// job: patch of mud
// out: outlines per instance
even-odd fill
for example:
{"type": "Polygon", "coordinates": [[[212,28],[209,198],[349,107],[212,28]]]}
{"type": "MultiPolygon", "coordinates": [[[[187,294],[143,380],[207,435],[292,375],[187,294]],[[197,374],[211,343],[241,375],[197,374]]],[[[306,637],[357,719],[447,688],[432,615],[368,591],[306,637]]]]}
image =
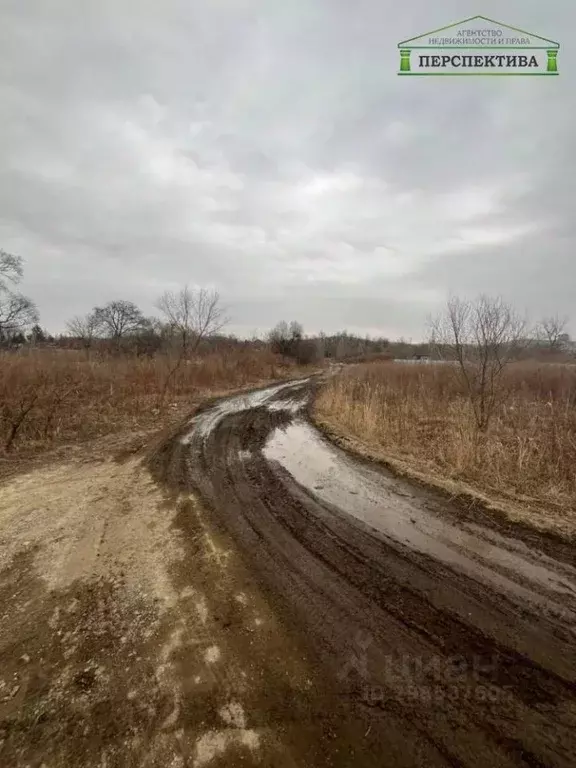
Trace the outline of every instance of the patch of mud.
{"type": "MultiPolygon", "coordinates": [[[[302,667],[302,650],[286,636],[234,552],[232,542],[213,530],[200,504],[191,496],[171,498],[159,490],[144,467],[135,460],[60,465],[17,477],[5,485],[0,508],[0,533],[4,544],[0,559],[0,765],[10,768],[67,768],[71,766],[102,768],[188,766],[237,757],[247,764],[293,765],[296,753],[283,743],[283,727],[275,728],[280,708],[297,700],[310,672],[302,667]],[[254,612],[264,616],[271,632],[253,632],[254,612]],[[244,593],[250,606],[241,606],[235,598],[244,593]],[[248,723],[248,713],[260,722],[258,728],[248,723]]],[[[306,701],[290,709],[306,719],[306,701]]]]}
{"type": "MultiPolygon", "coordinates": [[[[253,599],[253,591],[234,585],[219,620],[224,631],[241,621],[242,632],[234,637],[249,649],[262,638],[267,642],[266,693],[250,700],[255,656],[237,672],[247,685],[233,697],[250,714],[249,725],[262,738],[262,724],[282,723],[282,741],[309,766],[416,766],[501,766],[524,765],[569,766],[576,751],[576,652],[572,630],[571,566],[533,547],[502,540],[491,530],[484,531],[447,522],[417,501],[418,491],[397,481],[388,487],[365,473],[363,468],[318,451],[316,441],[294,434],[292,426],[302,407],[302,393],[281,386],[242,404],[220,404],[189,429],[185,443],[177,438],[161,446],[150,462],[155,476],[175,493],[194,491],[213,512],[203,523],[238,549],[274,614],[253,599]],[[297,690],[277,674],[280,662],[271,645],[280,618],[302,656],[304,674],[297,690]],[[296,408],[276,406],[281,400],[299,402],[296,408]],[[235,598],[242,592],[251,596],[247,606],[235,598]],[[287,728],[289,717],[298,727],[287,728]]],[[[206,732],[223,731],[220,704],[206,732]]],[[[226,634],[211,643],[222,649],[222,662],[228,661],[226,634]]],[[[178,521],[184,531],[193,514],[183,509],[178,521]]],[[[221,565],[231,568],[235,555],[221,565]]]]}
{"type": "Polygon", "coordinates": [[[181,444],[188,445],[193,438],[201,438],[209,434],[222,419],[231,414],[257,408],[274,397],[274,403],[271,407],[277,410],[291,412],[303,406],[305,401],[298,397],[296,393],[301,392],[308,380],[296,382],[290,382],[286,384],[276,385],[228,398],[222,400],[209,409],[203,411],[194,417],[188,424],[188,432],[180,437],[181,444]]]}
{"type": "Polygon", "coordinates": [[[208,731],[197,740],[193,762],[193,766],[200,768],[211,763],[216,759],[225,755],[228,763],[232,758],[240,762],[244,762],[241,752],[244,747],[249,753],[255,751],[259,746],[259,736],[254,730],[238,729],[228,729],[219,731],[208,731]]]}
{"type": "Polygon", "coordinates": [[[213,664],[219,661],[221,657],[221,653],[220,648],[216,645],[212,645],[206,649],[204,653],[204,659],[207,664],[213,664]]]}
{"type": "Polygon", "coordinates": [[[325,441],[309,423],[299,419],[286,428],[275,428],[264,448],[265,458],[284,467],[299,485],[307,489],[323,502],[359,519],[379,535],[434,558],[482,582],[490,582],[521,604],[531,602],[538,608],[559,614],[563,613],[572,626],[576,624],[576,568],[556,562],[542,553],[534,553],[523,543],[477,525],[463,524],[457,525],[429,511],[425,498],[407,489],[403,493],[396,478],[389,474],[354,463],[352,459],[325,441]]]}
{"type": "Polygon", "coordinates": [[[489,495],[468,484],[445,477],[426,467],[419,467],[408,459],[389,456],[382,448],[349,435],[333,420],[319,414],[313,407],[308,406],[308,413],[316,428],[332,443],[358,463],[391,474],[398,479],[399,493],[405,492],[406,487],[412,487],[412,492],[428,498],[429,505],[443,514],[451,516],[458,521],[466,520],[498,531],[503,534],[525,542],[528,546],[542,550],[556,559],[572,564],[575,560],[574,553],[576,545],[576,510],[559,506],[552,514],[529,498],[489,495]]]}
{"type": "Polygon", "coordinates": [[[167,562],[182,556],[183,550],[171,532],[172,516],[165,508],[165,497],[159,490],[148,472],[135,459],[120,465],[111,461],[94,464],[63,464],[25,475],[21,475],[2,486],[0,500],[0,569],[7,566],[16,554],[34,548],[34,566],[50,590],[68,587],[77,579],[96,574],[105,575],[112,572],[127,581],[135,591],[156,598],[167,607],[174,604],[176,597],[167,574],[167,562]]]}
{"type": "Polygon", "coordinates": [[[234,759],[242,762],[242,751],[252,753],[259,749],[260,743],[260,735],[255,730],[247,728],[247,719],[242,706],[239,702],[231,701],[225,705],[219,710],[219,714],[227,728],[219,730],[212,730],[202,734],[196,743],[193,765],[201,767],[210,763],[219,757],[225,755],[228,762],[234,759]]]}
{"type": "Polygon", "coordinates": [[[117,766],[127,765],[125,757],[151,749],[155,731],[171,708],[171,695],[158,682],[152,649],[163,633],[162,619],[154,600],[134,597],[121,579],[91,578],[60,590],[47,590],[44,582],[35,573],[32,554],[16,556],[10,567],[2,573],[0,600],[12,616],[10,623],[3,622],[0,631],[0,657],[2,661],[0,688],[11,687],[11,697],[0,701],[0,763],[5,766],[50,765],[117,766]]]}

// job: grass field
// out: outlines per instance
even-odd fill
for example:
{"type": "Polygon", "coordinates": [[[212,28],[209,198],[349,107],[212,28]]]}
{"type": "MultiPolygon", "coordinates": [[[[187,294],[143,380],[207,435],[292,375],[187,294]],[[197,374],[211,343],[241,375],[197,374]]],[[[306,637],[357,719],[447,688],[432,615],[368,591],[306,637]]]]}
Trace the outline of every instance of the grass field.
{"type": "Polygon", "coordinates": [[[156,423],[161,427],[166,413],[208,394],[293,375],[298,371],[295,366],[267,350],[234,349],[205,355],[201,358],[183,363],[169,381],[169,387],[164,402],[160,403],[165,382],[175,362],[162,353],[152,358],[127,355],[88,356],[82,351],[31,348],[20,352],[0,354],[0,456],[36,453],[58,443],[88,439],[124,429],[138,428],[156,423]]]}
{"type": "Polygon", "coordinates": [[[524,509],[541,521],[547,519],[560,528],[576,527],[576,366],[556,365],[516,364],[507,369],[502,384],[502,399],[486,434],[480,434],[475,427],[466,393],[450,366],[379,363],[350,367],[329,381],[321,391],[315,406],[318,420],[346,435],[359,440],[381,456],[444,487],[471,489],[490,499],[522,503],[524,509]]]}

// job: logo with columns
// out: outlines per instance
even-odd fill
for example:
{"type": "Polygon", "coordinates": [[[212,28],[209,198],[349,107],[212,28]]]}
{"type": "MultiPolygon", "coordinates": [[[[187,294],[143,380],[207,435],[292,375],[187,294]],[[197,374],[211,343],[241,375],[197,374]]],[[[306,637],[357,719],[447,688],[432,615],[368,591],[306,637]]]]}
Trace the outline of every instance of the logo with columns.
{"type": "Polygon", "coordinates": [[[398,43],[400,58],[399,75],[536,75],[551,76],[558,75],[558,61],[559,43],[521,29],[500,23],[482,16],[476,16],[398,43]]]}

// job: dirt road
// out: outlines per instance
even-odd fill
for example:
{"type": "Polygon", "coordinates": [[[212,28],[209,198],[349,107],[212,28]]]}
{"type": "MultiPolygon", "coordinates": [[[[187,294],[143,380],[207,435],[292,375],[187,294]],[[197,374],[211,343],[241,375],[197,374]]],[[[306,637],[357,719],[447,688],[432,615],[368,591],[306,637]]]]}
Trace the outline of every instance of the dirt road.
{"type": "Polygon", "coordinates": [[[305,417],[310,383],[283,385],[225,401],[196,416],[152,460],[156,477],[179,491],[194,488],[216,513],[222,527],[238,546],[283,625],[292,627],[314,672],[310,691],[288,696],[296,725],[282,734],[286,751],[305,760],[294,764],[312,766],[568,766],[576,763],[576,571],[571,547],[522,533],[515,539],[434,495],[351,458],[322,439],[305,417]]]}
{"type": "Polygon", "coordinates": [[[378,766],[573,766],[576,754],[576,572],[572,546],[519,528],[513,530],[401,481],[340,451],[321,437],[305,416],[313,383],[295,382],[220,401],[196,414],[173,435],[140,453],[108,446],[58,460],[5,480],[0,489],[0,766],[10,768],[192,768],[232,766],[275,768],[378,766]]]}

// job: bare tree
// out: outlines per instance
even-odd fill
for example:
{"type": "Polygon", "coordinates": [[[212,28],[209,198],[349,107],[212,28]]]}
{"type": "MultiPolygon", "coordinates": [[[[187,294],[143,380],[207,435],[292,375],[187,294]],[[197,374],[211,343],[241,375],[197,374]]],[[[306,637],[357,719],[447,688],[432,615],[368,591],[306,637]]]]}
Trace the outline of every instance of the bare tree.
{"type": "Polygon", "coordinates": [[[36,306],[32,300],[20,294],[5,291],[4,295],[0,294],[0,341],[6,341],[16,334],[30,326],[39,322],[39,314],[36,306]]]}
{"type": "Polygon", "coordinates": [[[92,344],[98,328],[98,320],[93,312],[83,316],[77,315],[70,319],[66,324],[67,329],[70,335],[76,339],[80,339],[85,347],[89,348],[92,344]]]}
{"type": "Polygon", "coordinates": [[[293,321],[289,324],[285,321],[281,321],[269,332],[268,339],[272,349],[275,353],[294,358],[297,354],[299,346],[303,338],[303,328],[300,323],[293,321]]]}
{"type": "Polygon", "coordinates": [[[566,330],[569,320],[567,316],[561,317],[557,315],[545,317],[541,320],[536,329],[536,337],[538,341],[546,343],[548,349],[552,352],[556,352],[561,350],[567,337],[566,330]]]}
{"type": "Polygon", "coordinates": [[[108,303],[102,307],[95,307],[93,311],[94,321],[98,331],[111,338],[118,343],[125,337],[138,332],[146,327],[146,320],[140,309],[132,302],[124,300],[116,300],[108,303]]]}
{"type": "Polygon", "coordinates": [[[0,291],[7,291],[7,281],[15,284],[19,283],[23,275],[23,261],[21,257],[15,256],[5,251],[0,249],[0,291]]]}
{"type": "Polygon", "coordinates": [[[166,291],[159,299],[156,305],[166,320],[170,332],[176,342],[177,353],[173,363],[170,368],[160,394],[159,405],[163,404],[169,384],[188,355],[195,352],[204,339],[217,333],[227,322],[218,292],[203,288],[196,289],[187,286],[176,292],[166,291]]]}
{"type": "Polygon", "coordinates": [[[519,353],[526,343],[524,338],[525,322],[516,313],[512,307],[499,298],[491,298],[483,295],[474,301],[463,300],[457,297],[450,298],[445,312],[431,322],[430,345],[440,359],[454,362],[455,372],[467,392],[478,432],[486,432],[496,408],[503,399],[502,375],[507,365],[517,358],[519,353]]]}
{"type": "Polygon", "coordinates": [[[177,337],[179,346],[183,351],[196,350],[203,339],[218,332],[225,325],[224,310],[220,305],[220,298],[217,292],[202,288],[194,289],[186,286],[177,292],[166,291],[159,299],[156,306],[162,313],[172,333],[177,337]]]}
{"type": "Polygon", "coordinates": [[[19,283],[23,275],[22,259],[0,249],[0,341],[6,341],[39,321],[38,312],[34,302],[21,294],[12,292],[8,286],[9,282],[15,284],[19,283]]]}

